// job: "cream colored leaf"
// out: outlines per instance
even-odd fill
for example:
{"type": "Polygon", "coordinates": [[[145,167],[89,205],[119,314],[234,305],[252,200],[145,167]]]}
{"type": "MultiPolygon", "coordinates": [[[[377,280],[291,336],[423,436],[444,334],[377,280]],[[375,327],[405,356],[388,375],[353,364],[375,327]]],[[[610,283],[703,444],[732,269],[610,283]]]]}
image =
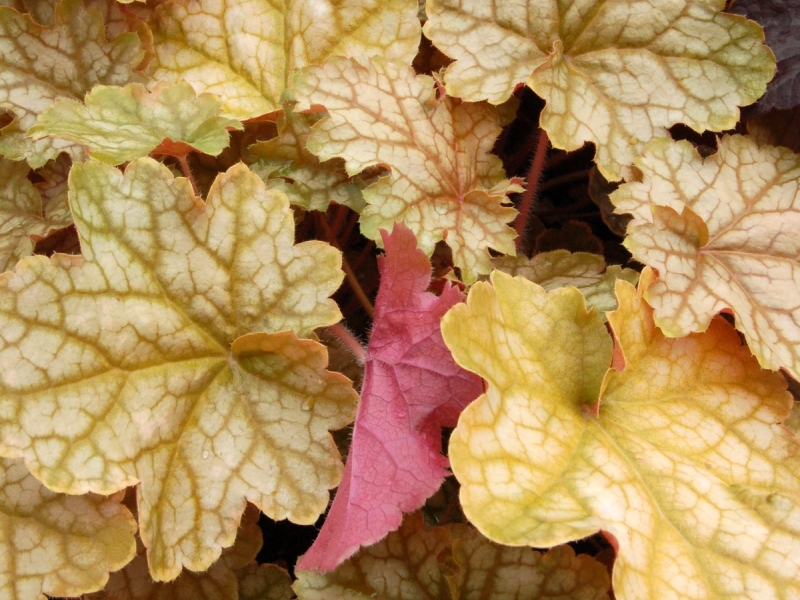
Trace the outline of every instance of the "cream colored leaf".
{"type": "Polygon", "coordinates": [[[150,158],[133,161],[124,172],[95,161],[71,167],[70,198],[84,256],[29,257],[0,279],[0,440],[4,454],[23,456],[34,474],[52,490],[109,493],[140,481],[139,523],[153,578],[171,581],[183,567],[205,571],[234,540],[245,499],[273,518],[312,524],[328,504],[328,490],[339,482],[343,466],[328,430],[341,428],[353,418],[356,395],[346,377],[325,371],[327,355],[319,343],[297,337],[341,318],[336,305],[328,297],[342,281],[339,252],[321,241],[293,245],[293,216],[283,193],[266,190],[260,179],[240,163],[218,178],[209,192],[207,206],[192,195],[190,184],[150,158]]]}
{"type": "Polygon", "coordinates": [[[264,0],[176,0],[160,6],[152,23],[155,38],[156,58],[150,72],[155,78],[172,80],[185,79],[199,92],[213,92],[223,99],[223,115],[242,120],[279,110],[281,98],[296,69],[324,62],[330,56],[347,56],[365,63],[373,54],[410,63],[417,51],[421,31],[417,15],[417,3],[413,0],[283,0],[275,3],[264,0]]]}
{"type": "Polygon", "coordinates": [[[262,544],[262,536],[258,525],[259,511],[250,504],[244,513],[239,527],[234,545],[223,550],[220,558],[205,571],[197,572],[185,570],[173,581],[165,583],[153,581],[148,570],[145,548],[137,536],[137,553],[134,559],[120,571],[113,573],[104,589],[96,593],[84,596],[84,600],[240,600],[237,571],[253,561],[262,544]]]}
{"type": "Polygon", "coordinates": [[[14,162],[0,157],[0,271],[12,270],[19,259],[32,253],[34,246],[34,239],[44,238],[55,230],[70,226],[71,220],[68,210],[64,210],[64,198],[57,198],[44,207],[42,197],[37,189],[28,179],[29,168],[25,163],[14,162]]]}
{"type": "Polygon", "coordinates": [[[342,159],[336,158],[322,162],[306,148],[313,124],[319,120],[319,115],[299,114],[285,107],[284,113],[278,121],[279,135],[267,141],[251,145],[248,150],[255,163],[250,167],[261,176],[270,188],[279,189],[285,193],[291,203],[309,210],[327,211],[331,201],[350,207],[358,213],[364,208],[361,182],[347,174],[342,159]]]}
{"type": "Polygon", "coordinates": [[[35,139],[46,137],[63,138],[86,146],[91,157],[115,165],[145,156],[155,150],[163,150],[165,154],[184,154],[194,150],[215,156],[230,144],[227,128],[243,129],[238,121],[219,117],[220,100],[209,94],[197,95],[187,82],[172,83],[158,82],[151,91],[139,84],[130,84],[124,87],[96,85],[85,97],[85,104],[71,99],[61,99],[40,114],[34,126],[29,129],[28,135],[35,139]]]}
{"type": "Polygon", "coordinates": [[[677,337],[705,330],[714,315],[723,310],[734,311],[737,328],[742,331],[753,353],[765,368],[786,368],[796,380],[800,377],[800,237],[796,234],[800,229],[800,158],[786,149],[758,146],[742,136],[722,137],[717,153],[703,160],[689,143],[662,139],[653,141],[636,163],[642,174],[642,181],[621,186],[610,198],[619,211],[633,214],[625,244],[636,259],[659,270],[659,281],[649,288],[646,297],[655,310],[656,323],[668,336],[677,337]]]}
{"type": "Polygon", "coordinates": [[[514,255],[514,231],[506,225],[517,212],[506,205],[508,193],[522,191],[517,181],[506,179],[500,160],[489,153],[500,130],[495,111],[485,104],[465,104],[449,98],[437,101],[432,78],[415,75],[411,67],[375,58],[368,68],[346,59],[333,58],[323,66],[306,69],[296,76],[293,89],[302,109],[314,104],[325,106],[330,116],[315,126],[307,147],[323,161],[335,157],[345,158],[347,172],[354,175],[371,166],[380,165],[390,168],[392,173],[363,190],[367,206],[361,214],[361,230],[364,235],[378,241],[380,229],[392,230],[394,222],[404,222],[416,235],[420,248],[430,256],[437,241],[444,239],[453,250],[453,258],[465,282],[472,283],[480,273],[488,273],[491,267],[489,248],[514,255]]]}
{"type": "Polygon", "coordinates": [[[492,260],[494,267],[512,276],[521,276],[540,285],[547,291],[566,286],[574,286],[584,295],[588,307],[593,308],[601,312],[615,309],[617,304],[614,289],[616,279],[622,279],[634,285],[638,279],[638,273],[634,270],[614,265],[607,268],[603,256],[584,252],[572,253],[566,250],[557,250],[537,254],[530,258],[522,256],[516,257],[500,257],[492,260]]]}
{"type": "Polygon", "coordinates": [[[27,15],[22,15],[10,8],[0,6],[0,39],[4,49],[0,58],[0,107],[11,112],[17,119],[0,133],[0,154],[16,160],[26,159],[32,167],[37,168],[63,151],[69,150],[73,156],[79,156],[79,149],[64,140],[50,139],[33,142],[24,135],[33,124],[39,114],[60,98],[80,98],[97,84],[124,85],[139,78],[134,70],[144,56],[136,33],[126,32],[107,42],[102,15],[97,10],[85,10],[80,0],[62,0],[55,9],[54,25],[50,27],[38,25],[27,15]]]}
{"type": "Polygon", "coordinates": [[[473,529],[469,534],[453,541],[453,557],[459,569],[449,578],[452,598],[459,600],[593,600],[607,600],[610,583],[606,568],[592,557],[585,555],[576,556],[571,547],[564,545],[558,546],[544,554],[525,547],[502,546],[489,541],[473,529]]]}
{"type": "Polygon", "coordinates": [[[456,60],[444,74],[448,93],[472,101],[487,99],[497,105],[509,97],[517,85],[525,83],[548,103],[539,121],[555,147],[573,151],[587,141],[597,145],[596,160],[599,169],[609,181],[631,178],[630,166],[650,139],[666,135],[668,127],[681,122],[698,131],[732,129],[739,117],[738,106],[750,104],[763,94],[776,69],[774,57],[764,44],[761,27],[738,16],[721,13],[725,0],[478,0],[428,0],[425,34],[441,50],[456,60]]]}
{"type": "Polygon", "coordinates": [[[678,339],[667,339],[653,323],[652,310],[641,297],[654,276],[646,269],[636,290],[625,281],[616,282],[619,309],[608,318],[617,339],[614,364],[619,371],[604,369],[611,359],[610,340],[595,312],[586,313],[580,293],[568,287],[548,292],[524,279],[494,272],[492,282],[473,285],[466,304],[454,307],[443,319],[442,333],[457,361],[487,379],[487,392],[464,411],[450,441],[451,466],[461,485],[461,500],[466,516],[492,540],[511,545],[551,546],[604,530],[619,546],[613,574],[613,593],[621,600],[797,598],[800,589],[800,442],[779,424],[788,416],[792,401],[781,375],[761,370],[732,327],[721,318],[713,320],[707,332],[678,339]]]}
{"type": "Polygon", "coordinates": [[[30,475],[21,460],[2,458],[0,462],[0,526],[3,533],[0,537],[0,595],[5,600],[44,600],[45,593],[51,596],[73,596],[102,588],[111,571],[118,570],[132,559],[136,550],[134,535],[137,525],[130,512],[121,504],[119,497],[106,498],[94,495],[70,496],[50,491],[30,475]]]}

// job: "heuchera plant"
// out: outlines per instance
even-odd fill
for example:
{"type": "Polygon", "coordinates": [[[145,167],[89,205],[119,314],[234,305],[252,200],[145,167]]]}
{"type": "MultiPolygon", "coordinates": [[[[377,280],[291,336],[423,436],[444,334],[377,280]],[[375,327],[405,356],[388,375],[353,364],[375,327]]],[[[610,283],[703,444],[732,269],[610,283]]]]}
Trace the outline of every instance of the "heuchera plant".
{"type": "Polygon", "coordinates": [[[0,450],[0,597],[15,600],[46,598],[252,600],[356,598],[415,599],[800,599],[800,412],[792,410],[800,376],[800,108],[800,7],[773,0],[576,0],[146,0],[0,0],[0,450]],[[290,545],[274,532],[282,519],[289,522],[290,545]]]}

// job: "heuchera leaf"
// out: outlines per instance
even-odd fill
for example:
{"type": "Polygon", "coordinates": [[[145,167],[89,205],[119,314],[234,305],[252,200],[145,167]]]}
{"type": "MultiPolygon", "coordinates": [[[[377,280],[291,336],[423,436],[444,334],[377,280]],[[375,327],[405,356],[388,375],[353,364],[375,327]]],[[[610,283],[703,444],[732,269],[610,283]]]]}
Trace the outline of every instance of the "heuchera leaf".
{"type": "Polygon", "coordinates": [[[613,575],[613,590],[619,600],[742,598],[795,598],[800,592],[800,442],[779,424],[788,416],[792,401],[781,374],[762,370],[725,319],[714,319],[705,333],[667,339],[653,323],[652,310],[641,297],[654,277],[649,268],[642,273],[638,292],[624,280],[615,284],[620,308],[608,317],[616,339],[615,370],[606,369],[612,358],[611,340],[596,312],[586,310],[579,291],[565,287],[548,293],[536,284],[495,271],[491,283],[474,284],[466,304],[454,307],[442,321],[443,336],[459,364],[484,376],[488,392],[464,410],[448,445],[453,471],[462,486],[460,496],[465,515],[489,538],[504,544],[544,547],[580,538],[601,529],[614,539],[618,550],[613,575]]]}
{"type": "Polygon", "coordinates": [[[454,540],[452,546],[453,559],[458,568],[454,574],[448,577],[452,598],[459,600],[593,600],[607,600],[610,583],[608,573],[604,565],[588,555],[576,556],[572,548],[566,545],[558,546],[543,554],[526,547],[512,547],[495,544],[473,529],[469,533],[454,540]]]}
{"type": "Polygon", "coordinates": [[[390,229],[396,221],[405,223],[416,235],[420,248],[430,256],[437,241],[444,239],[453,250],[453,259],[467,284],[492,269],[488,248],[514,255],[514,231],[506,225],[517,213],[507,205],[507,194],[523,190],[516,180],[507,180],[500,160],[489,153],[500,130],[495,109],[483,104],[463,104],[450,98],[437,101],[433,78],[416,75],[411,67],[375,58],[368,68],[346,59],[334,58],[321,67],[305,69],[296,76],[293,88],[301,110],[315,104],[324,106],[331,116],[314,126],[307,148],[323,160],[337,156],[345,159],[347,172],[353,176],[369,166],[382,165],[391,169],[391,173],[363,191],[367,206],[361,214],[361,231],[367,237],[378,240],[380,228],[390,229]]]}
{"type": "Polygon", "coordinates": [[[444,74],[448,93],[472,101],[487,99],[496,105],[509,97],[517,85],[525,83],[548,103],[539,120],[554,146],[572,151],[590,140],[597,148],[595,160],[601,173],[610,181],[631,177],[630,165],[649,139],[666,135],[668,127],[681,122],[698,131],[731,129],[739,118],[738,106],[750,104],[762,95],[775,70],[774,57],[762,43],[764,35],[758,25],[736,16],[721,13],[725,0],[576,0],[428,0],[425,33],[440,50],[457,60],[444,74]]]}
{"type": "Polygon", "coordinates": [[[32,253],[34,246],[34,238],[44,238],[55,230],[65,228],[73,222],[68,211],[62,211],[57,204],[52,212],[45,209],[41,194],[27,177],[30,170],[24,162],[14,162],[0,157],[0,270],[5,271],[13,268],[19,259],[32,253]]]}
{"type": "Polygon", "coordinates": [[[298,571],[296,581],[293,586],[299,600],[404,600],[414,598],[448,599],[449,591],[445,575],[439,567],[437,558],[442,551],[446,550],[450,540],[449,528],[441,527],[426,530],[421,513],[416,512],[405,517],[399,529],[391,533],[383,540],[362,550],[331,573],[321,574],[310,571],[298,571]]]}
{"type": "Polygon", "coordinates": [[[796,380],[800,377],[800,228],[800,157],[783,148],[759,147],[742,136],[722,137],[717,153],[703,160],[689,142],[676,142],[666,139],[654,140],[636,163],[642,174],[642,182],[625,184],[610,197],[619,211],[633,214],[625,244],[636,259],[659,270],[659,281],[648,289],[646,299],[654,307],[656,323],[667,336],[676,337],[705,330],[714,315],[723,310],[732,310],[752,352],[766,369],[786,368],[796,380]]]}
{"type": "Polygon", "coordinates": [[[359,213],[363,208],[364,202],[361,183],[347,173],[342,159],[336,158],[322,162],[307,149],[311,126],[321,118],[321,114],[299,114],[284,105],[284,114],[278,119],[279,135],[272,139],[249,146],[248,151],[255,162],[250,167],[262,177],[270,188],[279,189],[287,194],[290,202],[307,210],[326,211],[332,201],[349,207],[359,213]]]}
{"type": "Polygon", "coordinates": [[[273,564],[258,564],[254,562],[238,572],[239,578],[239,591],[238,600],[293,600],[295,595],[292,589],[292,580],[287,571],[273,564]]]}
{"type": "Polygon", "coordinates": [[[340,252],[319,241],[293,245],[293,217],[283,193],[266,190],[260,179],[240,163],[218,178],[210,190],[206,206],[192,194],[189,182],[148,157],[133,161],[124,172],[95,161],[73,165],[70,175],[70,200],[84,256],[28,257],[0,279],[0,451],[25,458],[33,473],[51,489],[71,493],[109,493],[140,481],[139,523],[154,580],[172,580],[184,568],[206,570],[233,541],[247,499],[273,518],[312,524],[328,504],[328,490],[339,483],[343,465],[328,430],[342,427],[352,420],[356,396],[348,379],[325,370],[327,355],[320,343],[298,338],[341,317],[330,295],[341,283],[340,252]]]}
{"type": "Polygon", "coordinates": [[[136,550],[134,538],[136,523],[132,515],[120,502],[120,497],[102,497],[94,495],[70,496],[53,492],[44,487],[30,474],[21,460],[0,458],[0,526],[3,532],[0,543],[0,597],[9,600],[41,600],[45,594],[52,596],[75,596],[102,588],[108,578],[109,571],[117,570],[130,561],[136,550]]]}
{"type": "Polygon", "coordinates": [[[603,311],[609,311],[616,308],[616,298],[614,294],[614,287],[617,279],[622,279],[634,285],[638,279],[638,272],[615,265],[606,268],[605,259],[599,255],[582,252],[572,253],[564,249],[536,254],[531,258],[523,257],[500,257],[493,260],[493,265],[498,269],[512,276],[521,276],[540,285],[547,291],[566,286],[576,287],[584,295],[588,307],[603,311]]]}
{"type": "Polygon", "coordinates": [[[259,511],[252,505],[247,506],[238,529],[234,545],[223,550],[220,558],[205,571],[195,572],[185,570],[172,582],[154,582],[148,570],[145,549],[137,535],[136,557],[122,569],[112,574],[103,591],[84,596],[84,600],[240,600],[237,571],[249,565],[255,558],[262,544],[262,535],[258,525],[259,511]]]}
{"type": "Polygon", "coordinates": [[[97,85],[85,97],[85,104],[69,99],[61,99],[39,115],[35,125],[29,129],[28,135],[35,139],[50,136],[69,140],[87,146],[90,156],[114,166],[147,155],[152,151],[181,156],[193,150],[216,156],[230,143],[227,128],[243,129],[238,121],[219,117],[220,99],[210,94],[197,95],[187,82],[170,83],[158,82],[150,92],[141,84],[132,84],[122,87],[97,85]]]}
{"type": "Polygon", "coordinates": [[[447,352],[439,330],[440,319],[449,308],[463,299],[461,291],[447,284],[439,297],[425,291],[430,283],[430,262],[417,247],[413,234],[399,223],[391,235],[382,232],[387,254],[380,264],[381,282],[375,306],[375,315],[368,349],[363,386],[344,475],[319,536],[297,565],[298,570],[330,571],[362,546],[372,544],[400,525],[403,513],[418,509],[440,486],[448,472],[448,460],[441,455],[441,426],[453,427],[462,409],[483,390],[480,379],[458,367],[447,352]]]}
{"type": "Polygon", "coordinates": [[[788,109],[800,104],[800,40],[797,35],[797,31],[800,26],[800,3],[781,0],[737,0],[730,6],[730,12],[742,15],[760,24],[764,29],[767,44],[774,53],[777,61],[777,73],[767,88],[766,95],[758,102],[757,109],[761,113],[776,109],[788,109]]]}
{"type": "Polygon", "coordinates": [[[417,2],[413,0],[287,0],[276,2],[265,0],[243,0],[235,2],[219,2],[215,0],[176,0],[160,5],[151,24],[154,32],[156,57],[150,71],[154,78],[171,80],[186,79],[199,92],[213,92],[223,99],[223,115],[242,120],[279,110],[281,97],[296,69],[322,62],[331,55],[344,55],[365,63],[374,54],[410,63],[418,50],[421,29],[417,17],[417,2]]]}
{"type": "Polygon", "coordinates": [[[457,600],[606,600],[610,581],[605,567],[589,556],[577,557],[569,546],[560,546],[543,555],[528,548],[503,547],[491,542],[472,529],[461,525],[426,528],[421,513],[417,512],[405,516],[401,527],[379,543],[364,549],[333,572],[322,575],[301,570],[294,586],[300,600],[405,600],[428,599],[457,600]]]}
{"type": "Polygon", "coordinates": [[[51,27],[40,26],[27,15],[22,15],[10,8],[0,7],[0,36],[4,49],[0,58],[0,108],[9,110],[15,117],[15,121],[2,130],[0,137],[0,154],[15,160],[26,159],[32,167],[37,168],[71,146],[67,141],[50,139],[33,142],[24,135],[33,124],[37,116],[59,98],[81,98],[97,84],[123,85],[136,80],[139,76],[133,71],[144,55],[136,32],[126,32],[106,42],[103,18],[98,11],[85,9],[80,0],[62,0],[55,8],[55,24],[51,27]]]}

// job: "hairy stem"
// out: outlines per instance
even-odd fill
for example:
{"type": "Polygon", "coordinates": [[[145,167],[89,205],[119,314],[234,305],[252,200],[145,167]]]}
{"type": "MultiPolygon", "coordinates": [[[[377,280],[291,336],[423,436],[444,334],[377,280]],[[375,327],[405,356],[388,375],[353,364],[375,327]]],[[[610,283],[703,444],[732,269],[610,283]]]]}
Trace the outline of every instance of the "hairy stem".
{"type": "Polygon", "coordinates": [[[177,158],[184,176],[188,179],[192,187],[195,196],[200,197],[199,189],[191,171],[186,154],[175,157],[177,158]]]}
{"type": "Polygon", "coordinates": [[[359,364],[363,366],[366,360],[366,352],[364,348],[351,332],[340,323],[338,323],[327,327],[328,332],[335,336],[347,350],[349,350],[359,364]]]}
{"type": "Polygon", "coordinates": [[[518,252],[523,248],[523,238],[527,221],[539,183],[543,170],[545,160],[549,144],[549,140],[545,129],[540,129],[538,140],[533,160],[527,178],[526,190],[523,195],[519,208],[519,214],[515,223],[515,228],[517,235],[516,245],[518,252]]]}

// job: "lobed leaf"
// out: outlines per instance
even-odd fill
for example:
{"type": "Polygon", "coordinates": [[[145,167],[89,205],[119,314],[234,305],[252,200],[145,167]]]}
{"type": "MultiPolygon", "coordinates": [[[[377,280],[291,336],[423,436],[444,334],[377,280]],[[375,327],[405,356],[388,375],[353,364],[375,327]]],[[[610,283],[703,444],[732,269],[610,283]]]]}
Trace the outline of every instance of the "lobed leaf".
{"type": "Polygon", "coordinates": [[[331,573],[322,575],[300,570],[294,588],[300,600],[365,600],[372,597],[381,600],[480,600],[488,598],[495,600],[606,600],[609,580],[605,567],[589,556],[577,557],[569,546],[558,547],[543,555],[528,548],[510,548],[494,544],[470,528],[460,525],[426,528],[421,514],[417,512],[406,516],[399,530],[390,534],[386,539],[361,551],[331,573]]]}
{"type": "Polygon", "coordinates": [[[757,111],[761,113],[777,109],[788,109],[800,104],[800,41],[795,33],[800,25],[800,6],[795,2],[787,2],[779,0],[737,0],[730,6],[730,12],[742,15],[759,23],[764,29],[767,44],[775,55],[777,63],[777,72],[775,78],[771,81],[763,98],[758,102],[757,111]]]}
{"type": "Polygon", "coordinates": [[[121,570],[112,574],[104,590],[85,596],[83,600],[240,600],[238,573],[236,572],[253,562],[262,544],[262,536],[258,524],[259,512],[253,505],[248,505],[238,529],[234,545],[223,550],[219,559],[206,570],[201,572],[184,571],[173,581],[164,583],[153,581],[148,569],[144,546],[137,535],[136,557],[121,570]]]}
{"type": "Polygon", "coordinates": [[[619,211],[633,214],[625,244],[636,259],[659,270],[659,281],[648,289],[646,297],[654,309],[656,322],[666,335],[676,337],[705,330],[716,313],[732,310],[736,317],[736,326],[744,335],[750,348],[764,368],[785,368],[797,379],[800,375],[800,240],[796,234],[800,226],[800,158],[786,149],[770,147],[758,148],[753,142],[739,135],[720,139],[718,153],[703,160],[689,143],[662,139],[653,141],[636,163],[642,174],[642,181],[623,185],[610,198],[619,211]]]}
{"type": "Polygon", "coordinates": [[[239,593],[238,600],[293,600],[296,596],[292,590],[292,579],[284,569],[272,564],[258,564],[254,562],[239,571],[239,593]]]}
{"type": "Polygon", "coordinates": [[[343,478],[317,539],[297,565],[297,570],[331,571],[359,548],[378,541],[402,524],[402,513],[417,510],[441,485],[448,473],[448,460],[441,455],[441,427],[453,427],[462,409],[482,391],[481,380],[457,366],[446,349],[439,328],[441,318],[448,309],[464,298],[459,289],[446,284],[440,296],[425,292],[430,282],[431,265],[423,252],[417,248],[413,232],[399,223],[390,235],[382,231],[387,256],[379,264],[381,280],[368,350],[361,396],[343,478]]]}
{"type": "Polygon", "coordinates": [[[579,292],[566,287],[548,293],[533,283],[495,271],[491,283],[475,283],[465,305],[456,306],[443,318],[442,333],[458,363],[482,375],[489,385],[485,395],[465,409],[450,439],[450,456],[454,473],[461,484],[461,501],[466,515],[489,539],[512,545],[551,546],[602,530],[615,540],[618,551],[613,574],[613,590],[618,599],[792,598],[800,594],[800,442],[779,424],[790,414],[791,398],[781,375],[761,370],[728,322],[716,318],[705,333],[667,339],[653,323],[652,310],[642,299],[654,276],[649,269],[642,274],[638,292],[626,281],[615,284],[620,307],[608,317],[617,342],[614,365],[619,371],[605,369],[611,359],[611,341],[594,311],[586,312],[579,292]]]}
{"type": "Polygon", "coordinates": [[[453,251],[453,259],[465,282],[470,283],[491,269],[489,248],[514,255],[514,231],[506,225],[517,212],[506,205],[507,194],[522,191],[518,181],[506,179],[500,160],[489,153],[499,132],[496,111],[485,105],[460,103],[450,98],[436,100],[432,77],[415,75],[410,67],[376,58],[366,67],[342,58],[332,58],[324,66],[305,69],[295,77],[293,87],[299,110],[317,104],[325,107],[331,116],[315,125],[307,148],[323,161],[335,157],[344,158],[347,172],[354,175],[371,166],[387,166],[392,172],[363,191],[367,206],[361,213],[361,231],[368,238],[378,240],[380,228],[390,230],[395,222],[403,222],[413,231],[422,250],[430,256],[437,241],[444,239],[453,251]]]}
{"type": "Polygon", "coordinates": [[[34,139],[52,137],[65,139],[87,146],[89,155],[108,164],[116,165],[147,155],[153,151],[180,156],[194,150],[215,156],[229,145],[228,127],[241,130],[243,126],[238,121],[219,117],[220,100],[209,94],[197,95],[187,82],[172,83],[158,82],[151,91],[139,84],[130,84],[124,87],[96,85],[85,97],[85,104],[69,99],[59,100],[42,113],[27,134],[34,139]]]}
{"type": "Polygon", "coordinates": [[[136,522],[131,514],[120,502],[120,497],[106,498],[94,495],[70,496],[53,492],[41,485],[28,471],[21,460],[2,458],[0,462],[0,522],[3,534],[0,544],[0,594],[6,600],[41,600],[45,594],[52,596],[74,596],[102,588],[108,579],[109,572],[122,568],[135,554],[135,540],[136,522]]]}
{"type": "Polygon", "coordinates": [[[132,162],[124,172],[95,161],[74,165],[70,174],[70,200],[84,256],[29,257],[18,264],[16,272],[0,275],[0,449],[7,455],[24,457],[37,478],[55,491],[109,493],[140,481],[139,523],[154,580],[173,580],[183,568],[206,570],[233,541],[247,499],[273,518],[312,524],[327,505],[328,489],[338,484],[343,466],[328,430],[344,427],[352,418],[356,396],[348,379],[325,370],[326,352],[318,342],[297,338],[341,317],[330,295],[342,281],[339,252],[319,241],[293,245],[293,217],[283,193],[266,190],[260,179],[241,164],[216,179],[205,205],[193,195],[188,181],[174,178],[165,166],[145,157],[132,162]]]}
{"type": "Polygon", "coordinates": [[[494,267],[512,276],[520,276],[540,285],[547,291],[567,286],[575,286],[584,296],[588,307],[601,311],[609,311],[615,309],[617,305],[614,290],[616,279],[622,279],[632,284],[636,284],[639,274],[634,270],[614,265],[607,268],[603,256],[584,252],[571,253],[565,250],[538,253],[531,258],[523,257],[500,257],[493,260],[494,267]]]}
{"type": "Polygon", "coordinates": [[[74,156],[79,156],[79,150],[64,140],[50,139],[33,142],[24,135],[34,123],[38,115],[59,98],[80,98],[97,84],[123,85],[138,79],[135,68],[144,56],[137,33],[125,32],[107,42],[102,15],[97,10],[86,10],[80,0],[63,0],[55,7],[53,26],[42,26],[33,21],[30,16],[21,14],[10,8],[0,6],[0,36],[4,49],[0,61],[0,107],[11,112],[16,119],[0,132],[0,154],[15,160],[26,159],[32,167],[37,168],[67,149],[74,156]]]}
{"type": "Polygon", "coordinates": [[[738,106],[750,104],[762,95],[775,70],[775,60],[763,43],[763,34],[758,24],[721,12],[725,0],[639,0],[633,3],[626,0],[428,0],[425,34],[439,49],[456,60],[444,75],[448,93],[472,101],[487,99],[497,105],[509,97],[517,85],[525,83],[548,103],[539,120],[554,146],[574,151],[588,141],[595,144],[598,170],[610,181],[632,177],[630,166],[650,139],[667,135],[668,127],[681,122],[698,131],[731,129],[739,119],[738,106]]]}
{"type": "Polygon", "coordinates": [[[223,1],[207,0],[174,0],[159,7],[152,22],[156,46],[156,58],[149,72],[155,79],[186,80],[199,92],[215,93],[223,99],[222,116],[243,120],[280,110],[281,97],[290,82],[293,72],[308,65],[320,64],[332,55],[347,56],[365,63],[373,54],[410,63],[417,51],[420,33],[416,1],[410,0],[286,0],[277,3],[264,0],[223,1]]]}
{"type": "Polygon", "coordinates": [[[40,193],[27,177],[30,170],[25,163],[14,162],[0,157],[0,272],[13,269],[17,261],[33,252],[35,239],[44,238],[57,229],[63,229],[71,224],[72,219],[68,209],[64,211],[66,204],[57,196],[47,198],[50,202],[45,203],[40,193]]]}
{"type": "Polygon", "coordinates": [[[261,176],[270,188],[280,190],[287,194],[290,202],[307,210],[326,211],[332,201],[349,207],[359,213],[363,208],[362,184],[347,174],[342,159],[336,158],[322,162],[307,149],[312,126],[322,116],[315,114],[300,114],[284,107],[284,114],[278,119],[279,134],[275,138],[249,146],[248,150],[255,163],[250,167],[261,176]]]}

